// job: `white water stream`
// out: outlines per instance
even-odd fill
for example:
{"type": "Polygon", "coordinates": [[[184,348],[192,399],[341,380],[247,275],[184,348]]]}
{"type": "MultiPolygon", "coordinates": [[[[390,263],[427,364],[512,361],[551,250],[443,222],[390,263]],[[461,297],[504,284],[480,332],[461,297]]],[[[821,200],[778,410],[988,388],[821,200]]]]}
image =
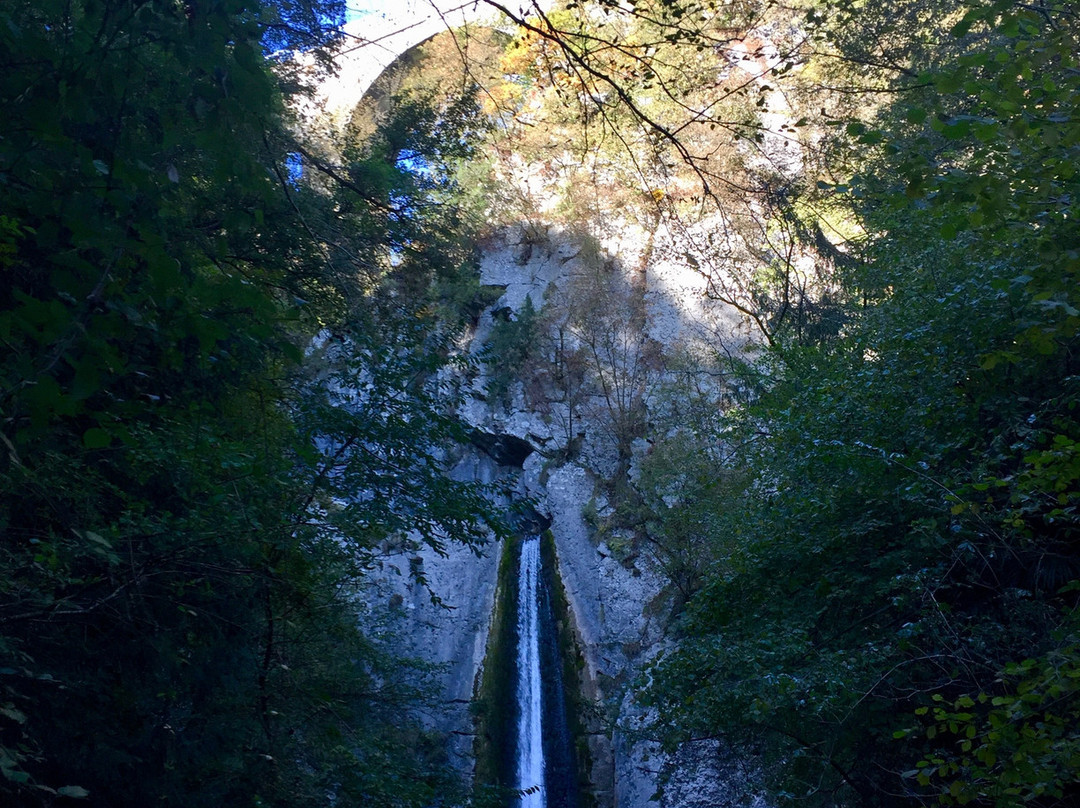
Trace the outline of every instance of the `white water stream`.
{"type": "Polygon", "coordinates": [[[517,697],[519,712],[517,743],[517,788],[521,795],[521,808],[544,808],[546,804],[544,781],[545,766],[543,744],[541,671],[540,666],[540,646],[539,581],[541,570],[540,543],[536,536],[522,540],[519,570],[517,627],[518,631],[517,668],[518,672],[517,697]]]}

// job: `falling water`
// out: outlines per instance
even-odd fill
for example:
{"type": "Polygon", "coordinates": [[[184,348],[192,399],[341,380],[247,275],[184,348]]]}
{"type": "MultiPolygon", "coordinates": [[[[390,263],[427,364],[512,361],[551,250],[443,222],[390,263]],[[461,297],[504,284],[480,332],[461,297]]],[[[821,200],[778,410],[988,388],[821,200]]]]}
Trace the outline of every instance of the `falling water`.
{"type": "Polygon", "coordinates": [[[540,652],[540,584],[541,562],[539,537],[532,536],[522,540],[518,580],[518,599],[517,698],[519,709],[517,741],[517,788],[521,795],[521,808],[545,808],[546,802],[544,778],[545,772],[542,719],[542,690],[540,652]]]}

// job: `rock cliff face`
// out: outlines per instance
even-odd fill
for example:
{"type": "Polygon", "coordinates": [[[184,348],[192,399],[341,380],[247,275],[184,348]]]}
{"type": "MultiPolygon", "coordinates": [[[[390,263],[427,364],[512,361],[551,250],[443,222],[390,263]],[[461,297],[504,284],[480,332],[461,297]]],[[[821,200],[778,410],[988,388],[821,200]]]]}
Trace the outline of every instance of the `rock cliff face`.
{"type": "MultiPolygon", "coordinates": [[[[445,555],[438,555],[426,547],[415,553],[389,552],[383,561],[382,575],[377,577],[376,591],[368,595],[370,599],[390,608],[395,619],[392,628],[401,643],[400,651],[432,665],[438,702],[424,717],[432,728],[448,735],[450,754],[456,766],[464,772],[472,771],[473,747],[473,717],[470,711],[474,680],[483,663],[497,580],[500,546],[491,542],[479,552],[451,543],[445,555]],[[426,583],[418,582],[421,575],[426,583]]],[[[479,451],[469,453],[457,463],[452,473],[457,479],[495,482],[504,472],[491,458],[479,451]]]]}
{"type": "MultiPolygon", "coordinates": [[[[494,484],[504,502],[528,500],[553,533],[559,570],[581,656],[579,689],[595,708],[587,726],[593,800],[600,807],[645,808],[659,791],[660,806],[762,806],[753,790],[753,765],[732,759],[718,744],[693,744],[668,757],[637,732],[650,717],[633,699],[633,685],[645,666],[670,640],[664,635],[678,600],[660,559],[653,556],[624,510],[656,441],[679,433],[692,407],[720,408],[726,393],[714,360],[718,350],[737,351],[752,345],[747,326],[734,309],[708,297],[709,280],[686,250],[694,235],[665,218],[611,213],[578,222],[558,213],[559,198],[568,192],[550,166],[531,166],[514,155],[502,155],[498,180],[528,202],[520,223],[502,214],[479,247],[480,283],[502,294],[480,314],[464,350],[480,359],[460,416],[472,429],[472,444],[453,467],[454,477],[494,484]],[[686,403],[688,389],[697,397],[694,406],[686,403]]],[[[452,544],[442,558],[429,551],[388,556],[380,596],[399,611],[405,648],[435,666],[444,709],[432,712],[431,724],[452,736],[452,751],[463,771],[471,771],[475,728],[470,703],[476,696],[496,600],[500,548],[493,543],[478,554],[452,544]],[[414,583],[419,572],[428,586],[414,583]]],[[[399,86],[410,60],[406,54],[380,85],[399,86]]],[[[703,232],[723,222],[698,222],[703,232]]],[[[378,102],[372,95],[365,102],[375,112],[378,102]]]]}
{"type": "MultiPolygon", "coordinates": [[[[620,464],[611,422],[612,414],[594,387],[570,401],[558,401],[559,390],[526,391],[550,370],[552,343],[539,338],[527,364],[515,369],[507,397],[490,401],[487,391],[499,358],[472,380],[472,395],[459,415],[474,428],[473,439],[451,471],[455,478],[493,484],[505,503],[530,500],[543,521],[535,529],[550,527],[555,540],[558,565],[582,659],[579,687],[597,711],[588,723],[592,794],[597,806],[646,807],[669,770],[677,772],[660,805],[753,805],[732,799],[731,760],[697,750],[668,759],[652,744],[634,739],[634,730],[644,715],[634,702],[631,686],[643,663],[663,647],[669,612],[667,581],[647,554],[634,554],[619,546],[626,536],[598,531],[597,522],[613,511],[612,475],[632,474],[650,447],[648,440],[633,440],[629,462],[620,464]]],[[[445,557],[429,551],[387,554],[377,597],[396,611],[405,650],[433,665],[442,706],[429,715],[432,726],[450,735],[452,754],[464,772],[471,771],[475,720],[469,706],[476,694],[488,642],[497,583],[500,547],[493,542],[479,553],[451,544],[445,557]],[[415,582],[419,573],[427,585],[415,582]]],[[[506,288],[500,299],[483,312],[467,349],[478,353],[490,345],[499,322],[517,321],[529,301],[542,313],[559,292],[590,272],[578,235],[550,232],[523,257],[528,234],[519,229],[494,238],[481,254],[482,283],[506,288]]],[[[662,322],[663,314],[645,319],[673,334],[683,333],[683,323],[662,322]]],[[[663,298],[664,310],[680,311],[677,299],[663,298]]]]}
{"type": "MultiPolygon", "coordinates": [[[[593,798],[598,806],[646,807],[664,779],[672,776],[659,805],[756,805],[746,772],[715,747],[695,746],[669,758],[633,733],[646,715],[635,704],[631,685],[643,666],[664,644],[671,603],[668,582],[648,553],[627,550],[627,531],[597,529],[613,511],[621,476],[633,477],[652,444],[639,436],[628,442],[630,456],[621,458],[612,411],[595,377],[606,369],[598,367],[583,375],[579,395],[570,396],[550,379],[558,347],[550,334],[560,318],[558,295],[594,272],[598,254],[584,255],[580,235],[550,231],[540,240],[523,228],[494,237],[481,254],[482,283],[505,289],[501,297],[482,314],[467,350],[479,352],[492,345],[500,323],[519,322],[530,306],[542,318],[526,360],[515,368],[505,397],[490,397],[491,375],[501,372],[497,355],[472,381],[472,395],[459,415],[474,427],[473,446],[452,471],[456,477],[498,484],[506,499],[529,500],[550,523],[556,546],[559,570],[582,657],[579,688],[597,710],[588,725],[593,798]]],[[[498,574],[496,546],[479,556],[454,547],[444,559],[427,555],[397,561],[396,591],[407,616],[411,649],[423,658],[442,665],[442,693],[449,710],[437,724],[455,736],[455,753],[467,770],[473,731],[468,707],[482,668],[498,574]],[[409,564],[420,565],[432,589],[450,609],[432,605],[426,591],[408,583],[409,564]]],[[[656,301],[639,325],[672,337],[658,344],[660,354],[684,346],[682,337],[698,323],[685,313],[701,301],[650,291],[656,301]]],[[[623,262],[604,252],[599,257],[618,275],[623,262]]],[[[658,387],[668,375],[658,357],[652,385],[658,387]]],[[[588,338],[575,330],[575,344],[588,338]]],[[[645,289],[654,282],[646,269],[645,289]]],[[[616,374],[625,369],[614,366],[605,370],[616,374]]]]}

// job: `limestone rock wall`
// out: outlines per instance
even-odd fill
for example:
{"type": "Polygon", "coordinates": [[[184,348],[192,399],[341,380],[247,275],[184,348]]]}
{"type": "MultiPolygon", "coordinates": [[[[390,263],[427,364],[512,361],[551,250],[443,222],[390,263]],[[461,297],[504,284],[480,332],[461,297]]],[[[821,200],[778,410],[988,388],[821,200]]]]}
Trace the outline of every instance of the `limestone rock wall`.
{"type": "MultiPolygon", "coordinates": [[[[753,789],[753,761],[737,761],[720,745],[691,745],[669,757],[634,733],[651,717],[633,699],[634,680],[666,643],[671,599],[658,565],[623,530],[605,531],[598,527],[619,505],[619,485],[636,480],[655,440],[679,428],[678,395],[670,392],[686,382],[719,407],[725,393],[716,374],[706,370],[695,377],[694,362],[703,355],[752,349],[754,339],[745,319],[709,292],[726,285],[737,264],[709,265],[709,245],[716,234],[731,241],[733,255],[746,252],[721,215],[688,224],[650,209],[618,211],[601,201],[591,207],[590,221],[577,221],[561,207],[588,190],[572,187],[582,168],[573,154],[547,156],[545,165],[534,165],[518,154],[502,154],[496,172],[514,200],[526,200],[520,223],[504,210],[479,249],[481,284],[503,290],[499,300],[482,313],[464,350],[479,355],[498,335],[500,324],[517,321],[530,308],[540,322],[530,361],[499,370],[504,393],[490,395],[498,358],[471,378],[471,396],[458,414],[479,436],[452,469],[455,478],[499,484],[506,498],[529,499],[551,522],[561,575],[583,658],[581,689],[596,706],[590,738],[594,795],[600,807],[646,808],[658,792],[661,808],[696,808],[700,805],[763,808],[753,789]],[[537,450],[521,457],[525,443],[537,450]]],[[[484,662],[495,599],[500,549],[494,542],[479,552],[450,544],[444,557],[429,551],[388,553],[375,597],[396,612],[405,649],[435,666],[441,708],[431,712],[430,723],[453,737],[453,751],[463,771],[471,770],[473,717],[469,709],[484,662]]],[[[419,25],[382,42],[384,59],[362,48],[343,55],[341,72],[316,100],[307,117],[321,119],[329,140],[351,125],[358,138],[377,120],[413,62],[402,52],[435,32],[419,25]],[[389,65],[378,86],[363,96],[376,75],[389,65]]],[[[352,32],[359,42],[382,30],[367,25],[352,32]]],[[[782,165],[797,172],[797,155],[785,156],[782,165]]],[[[606,169],[601,161],[592,166],[602,180],[606,169]]]]}
{"type": "MultiPolygon", "coordinates": [[[[649,440],[634,440],[631,461],[620,466],[611,433],[610,412],[598,401],[578,400],[574,430],[567,430],[569,403],[555,396],[538,402],[530,372],[545,374],[544,367],[523,367],[507,401],[488,401],[486,372],[473,379],[473,396],[460,413],[471,425],[488,433],[514,435],[537,447],[514,480],[516,495],[534,500],[539,511],[551,518],[561,576],[584,658],[580,687],[598,709],[590,727],[593,792],[597,805],[637,808],[657,805],[651,798],[660,790],[662,808],[703,805],[760,807],[753,793],[752,781],[723,750],[692,748],[673,757],[664,756],[655,744],[636,740],[634,732],[646,714],[634,703],[632,686],[643,665],[666,644],[665,579],[646,555],[628,558],[612,549],[587,518],[610,512],[611,476],[622,472],[632,476],[641,458],[650,450],[649,440]],[[661,789],[659,784],[674,772],[670,787],[661,789]]],[[[583,245],[581,234],[533,224],[505,230],[486,244],[481,256],[481,282],[505,290],[499,300],[481,316],[469,349],[477,352],[488,343],[499,319],[520,317],[528,299],[541,316],[542,327],[551,327],[543,308],[564,305],[565,294],[602,263],[608,272],[625,274],[628,283],[636,283],[647,308],[644,325],[652,331],[661,351],[681,349],[697,335],[715,335],[720,328],[735,342],[745,341],[734,313],[702,301],[703,280],[668,263],[643,261],[642,234],[630,228],[583,245]]],[[[650,383],[663,385],[662,370],[650,383]]]]}

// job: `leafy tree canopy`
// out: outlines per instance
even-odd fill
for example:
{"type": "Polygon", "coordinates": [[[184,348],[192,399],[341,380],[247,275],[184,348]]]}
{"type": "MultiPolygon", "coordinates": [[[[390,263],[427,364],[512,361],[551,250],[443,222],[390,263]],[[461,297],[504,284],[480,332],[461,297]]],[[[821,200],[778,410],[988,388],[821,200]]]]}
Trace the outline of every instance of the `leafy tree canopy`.
{"type": "MultiPolygon", "coordinates": [[[[456,392],[438,380],[461,310],[439,291],[441,280],[469,277],[471,253],[450,214],[433,215],[435,189],[382,150],[330,164],[296,136],[286,103],[302,77],[286,51],[332,50],[343,7],[335,2],[36,1],[7,3],[0,12],[0,274],[0,735],[0,802],[39,806],[81,796],[96,805],[352,805],[423,805],[456,793],[438,744],[412,718],[424,670],[393,658],[392,623],[366,590],[372,567],[393,543],[483,542],[494,519],[478,489],[444,479],[439,458],[458,430],[443,414],[456,392]]],[[[449,162],[466,153],[468,137],[418,103],[388,124],[414,139],[459,138],[449,162]]]]}
{"type": "Polygon", "coordinates": [[[681,647],[656,665],[651,693],[681,737],[724,733],[764,747],[777,794],[793,802],[832,805],[971,804],[1001,806],[1070,804],[1077,797],[1076,759],[1077,531],[1077,252],[1073,163],[1077,155],[1076,17],[1070,6],[995,3],[859,6],[842,3],[810,10],[808,23],[816,41],[809,78],[830,73],[878,101],[832,118],[831,178],[806,191],[846,205],[865,233],[843,285],[847,324],[833,339],[813,344],[780,333],[771,350],[746,370],[755,393],[729,414],[718,440],[731,449],[750,482],[703,531],[712,537],[709,569],[681,624],[681,647]]]}

